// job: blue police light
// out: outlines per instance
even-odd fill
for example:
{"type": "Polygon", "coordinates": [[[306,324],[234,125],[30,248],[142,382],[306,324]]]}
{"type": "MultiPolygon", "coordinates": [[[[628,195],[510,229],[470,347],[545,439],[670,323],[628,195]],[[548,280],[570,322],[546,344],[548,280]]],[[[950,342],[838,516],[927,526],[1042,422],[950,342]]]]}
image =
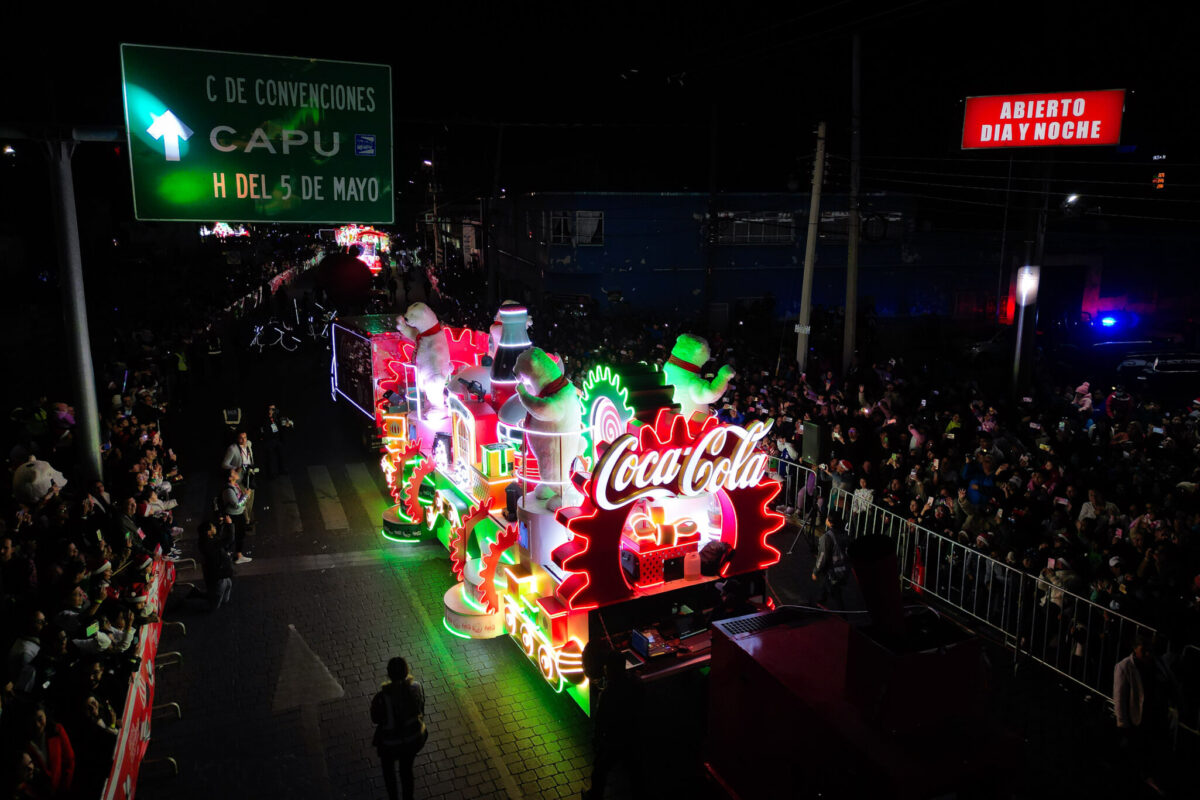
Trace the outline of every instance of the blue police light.
{"type": "Polygon", "coordinates": [[[1100,322],[1103,327],[1112,327],[1116,325],[1116,318],[1109,316],[1101,318],[1100,322]]]}

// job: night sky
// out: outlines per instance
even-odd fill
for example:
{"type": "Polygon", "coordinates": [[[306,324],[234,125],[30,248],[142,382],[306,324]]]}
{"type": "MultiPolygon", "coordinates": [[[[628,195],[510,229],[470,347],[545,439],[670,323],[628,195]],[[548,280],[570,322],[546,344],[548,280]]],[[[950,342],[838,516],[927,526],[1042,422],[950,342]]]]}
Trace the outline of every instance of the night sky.
{"type": "MultiPolygon", "coordinates": [[[[1094,193],[1109,198],[1104,211],[1166,220],[1195,219],[1197,208],[1184,173],[1197,123],[1196,19],[1130,3],[978,3],[922,0],[906,3],[833,2],[779,5],[731,3],[457,3],[385,10],[355,5],[323,18],[297,8],[216,6],[183,14],[160,4],[71,13],[73,33],[52,33],[44,17],[9,26],[10,35],[27,43],[5,51],[3,125],[39,130],[72,124],[120,126],[122,118],[118,45],[121,41],[392,64],[398,189],[413,193],[400,198],[397,221],[426,202],[418,175],[421,160],[436,153],[444,201],[472,201],[497,185],[512,193],[531,190],[692,190],[753,191],[808,191],[816,121],[829,120],[830,191],[844,190],[848,179],[850,36],[856,29],[862,36],[864,190],[914,192],[936,205],[972,198],[986,214],[997,202],[1011,154],[1018,192],[1040,190],[1044,160],[1055,158],[1054,181],[1089,177],[1094,193]],[[960,151],[963,96],[1107,88],[1128,89],[1121,153],[1111,147],[981,153],[960,151]],[[1150,154],[1167,154],[1172,171],[1170,199],[1149,192],[1150,154]]],[[[112,218],[130,217],[127,155],[111,146],[85,145],[75,158],[81,200],[96,192],[112,201],[112,218]]],[[[26,147],[4,173],[3,223],[10,231],[16,218],[43,216],[30,198],[40,191],[45,169],[26,147]]]]}

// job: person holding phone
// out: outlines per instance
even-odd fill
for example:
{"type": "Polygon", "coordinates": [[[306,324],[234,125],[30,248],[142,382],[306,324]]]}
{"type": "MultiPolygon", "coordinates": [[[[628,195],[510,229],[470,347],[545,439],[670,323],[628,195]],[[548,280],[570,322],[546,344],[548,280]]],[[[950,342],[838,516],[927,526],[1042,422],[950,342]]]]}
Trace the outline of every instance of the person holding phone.
{"type": "Polygon", "coordinates": [[[266,470],[266,477],[287,474],[284,452],[284,444],[289,431],[295,426],[292,420],[280,414],[276,403],[270,403],[268,407],[259,432],[259,439],[263,447],[263,464],[266,470]]]}
{"type": "Polygon", "coordinates": [[[229,519],[233,527],[233,547],[236,564],[248,563],[252,560],[244,551],[244,544],[246,529],[245,517],[247,500],[247,493],[240,482],[240,474],[237,468],[228,469],[226,480],[226,485],[221,496],[222,509],[225,517],[229,519]]]}
{"type": "Polygon", "coordinates": [[[236,441],[227,448],[222,464],[223,468],[227,470],[237,469],[245,496],[244,510],[240,512],[243,516],[244,522],[244,528],[252,528],[254,524],[253,511],[255,482],[254,478],[259,471],[255,458],[253,446],[249,439],[245,430],[239,430],[236,436],[236,441]]]}

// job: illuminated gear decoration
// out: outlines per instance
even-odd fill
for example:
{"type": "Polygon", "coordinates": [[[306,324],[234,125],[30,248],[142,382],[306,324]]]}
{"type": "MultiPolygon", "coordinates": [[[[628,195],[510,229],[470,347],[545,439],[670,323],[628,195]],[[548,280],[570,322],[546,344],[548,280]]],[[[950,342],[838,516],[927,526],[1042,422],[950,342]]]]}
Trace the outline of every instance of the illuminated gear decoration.
{"type": "MultiPolygon", "coordinates": [[[[571,610],[586,610],[630,599],[634,591],[620,565],[621,534],[629,513],[626,503],[605,510],[597,500],[596,476],[604,465],[602,460],[590,477],[576,473],[571,477],[585,497],[581,506],[560,509],[555,518],[572,533],[571,539],[553,550],[553,562],[569,574],[559,587],[558,594],[571,610]]],[[[783,526],[783,516],[768,510],[768,505],[781,489],[775,480],[763,480],[757,484],[732,490],[722,487],[715,492],[722,509],[721,540],[733,548],[733,556],[721,572],[725,575],[763,569],[779,561],[780,551],[767,543],[767,537],[783,526]]],[[[691,450],[705,433],[720,425],[714,417],[684,422],[684,417],[662,410],[653,426],[642,426],[638,432],[637,454],[675,450],[691,450]]],[[[720,458],[732,458],[740,440],[728,435],[720,451],[711,455],[720,458]]]]}
{"type": "Polygon", "coordinates": [[[405,513],[412,519],[420,519],[421,515],[419,500],[419,491],[423,482],[434,470],[434,463],[429,458],[423,458],[421,462],[415,467],[406,483],[402,501],[404,506],[405,513]]]}
{"type": "Polygon", "coordinates": [[[610,443],[626,432],[630,422],[652,423],[660,409],[672,407],[674,388],[665,383],[665,375],[655,368],[644,364],[622,366],[620,373],[607,365],[593,367],[587,374],[582,383],[583,425],[587,442],[586,454],[593,464],[597,458],[596,445],[610,443]]]}
{"type": "Polygon", "coordinates": [[[462,582],[464,578],[464,571],[468,557],[468,545],[472,531],[477,524],[488,517],[493,504],[492,498],[488,497],[481,503],[473,507],[459,525],[454,526],[451,530],[449,547],[452,565],[457,581],[462,582]]]}
{"type": "MultiPolygon", "coordinates": [[[[483,566],[480,573],[481,581],[479,588],[479,599],[486,607],[489,612],[494,613],[500,609],[500,599],[496,589],[496,572],[505,551],[518,542],[519,538],[519,530],[515,524],[510,524],[499,535],[496,542],[492,543],[483,559],[483,566]]],[[[490,507],[491,499],[489,498],[486,504],[490,507]]]]}

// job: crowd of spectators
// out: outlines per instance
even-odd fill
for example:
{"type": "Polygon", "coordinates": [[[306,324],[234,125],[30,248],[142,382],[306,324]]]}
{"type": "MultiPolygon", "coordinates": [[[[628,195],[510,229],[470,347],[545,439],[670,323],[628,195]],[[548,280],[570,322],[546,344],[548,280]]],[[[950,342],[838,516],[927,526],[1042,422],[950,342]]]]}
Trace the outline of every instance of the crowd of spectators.
{"type": "MultiPolygon", "coordinates": [[[[959,545],[940,554],[927,545],[924,569],[941,593],[991,619],[1022,614],[1023,635],[1067,652],[1081,653],[1125,618],[1154,628],[1175,652],[1200,638],[1200,402],[1177,398],[1172,406],[1150,393],[1131,393],[1079,368],[1075,374],[1048,375],[1040,370],[1028,396],[1017,398],[980,380],[980,375],[948,360],[910,360],[875,343],[872,360],[853,365],[846,375],[831,367],[834,348],[818,336],[807,374],[753,320],[708,338],[713,356],[705,373],[730,363],[739,373],[713,411],[726,422],[771,421],[772,432],[765,444],[787,480],[791,496],[781,495],[775,509],[790,512],[817,507],[844,491],[844,525],[862,510],[959,545]],[[819,423],[830,444],[812,478],[799,468],[805,422],[819,423]]],[[[623,311],[618,303],[600,313],[589,299],[561,297],[530,305],[533,343],[562,357],[567,375],[578,386],[595,364],[664,363],[679,332],[700,332],[691,320],[623,311]]],[[[494,313],[484,299],[483,276],[461,261],[439,267],[417,259],[435,287],[429,302],[447,324],[486,329],[494,313]]],[[[1108,661],[1126,654],[1137,625],[1127,625],[1121,639],[1101,646],[1108,661]]],[[[817,314],[813,328],[841,328],[840,321],[817,314]]],[[[1100,683],[1110,663],[1092,671],[1100,683]]]]}
{"type": "MultiPolygon", "coordinates": [[[[991,391],[943,364],[910,364],[900,355],[854,366],[843,377],[816,353],[809,374],[799,374],[796,363],[760,341],[710,335],[713,358],[705,371],[711,373],[727,362],[739,373],[713,411],[723,420],[744,426],[755,419],[773,423],[766,448],[785,462],[800,462],[805,422],[817,422],[829,435],[829,452],[816,471],[823,497],[838,489],[854,497],[854,507],[874,506],[1054,586],[1090,600],[1099,607],[1152,626],[1175,643],[1200,642],[1200,399],[1166,407],[1156,397],[1136,395],[1119,386],[1092,386],[1085,373],[1042,381],[1026,396],[1012,400],[1004,391],[991,391]]],[[[605,318],[573,303],[532,307],[534,343],[563,357],[569,377],[579,386],[588,369],[599,363],[665,362],[677,335],[692,326],[627,316],[605,318]]],[[[793,480],[793,497],[780,497],[780,508],[791,511],[801,503],[796,493],[814,488],[793,480]]]]}
{"type": "MultiPolygon", "coordinates": [[[[185,478],[169,438],[198,381],[219,377],[224,370],[219,338],[198,319],[220,320],[223,297],[191,304],[191,315],[160,326],[150,316],[133,314],[96,349],[105,358],[98,374],[102,480],[82,478],[74,407],[43,395],[11,407],[5,439],[12,492],[0,505],[0,651],[5,657],[0,683],[0,794],[23,798],[98,797],[111,769],[130,677],[136,671],[140,628],[158,620],[148,594],[154,570],[164,561],[180,558],[178,544],[184,532],[174,517],[185,478]]],[[[213,607],[228,599],[233,527],[226,516],[199,527],[199,551],[213,607]]]]}
{"type": "Polygon", "coordinates": [[[98,796],[110,770],[129,679],[137,667],[137,644],[141,627],[158,619],[148,592],[157,561],[178,557],[175,541],[183,531],[172,521],[181,474],[172,448],[164,441],[161,425],[164,413],[153,369],[133,373],[128,392],[113,394],[104,413],[103,480],[87,481],[74,477],[74,410],[63,403],[42,402],[13,414],[13,446],[7,455],[14,491],[6,505],[0,539],[0,644],[5,654],[0,731],[3,787],[11,795],[34,798],[98,796]]]}
{"type": "MultiPolygon", "coordinates": [[[[1076,374],[1040,375],[1027,396],[1013,398],[946,363],[908,363],[901,353],[854,365],[843,376],[816,352],[805,375],[774,343],[739,333],[759,326],[735,325],[729,335],[710,335],[711,373],[727,362],[739,373],[714,411],[723,420],[743,425],[755,420],[771,421],[770,454],[798,463],[805,421],[820,423],[830,439],[829,453],[818,471],[823,497],[836,489],[854,496],[854,508],[876,507],[1103,608],[1151,626],[1175,643],[1200,642],[1200,398],[1164,405],[1164,399],[1101,382],[1081,365],[1076,374]]],[[[568,377],[578,386],[592,365],[666,361],[677,334],[696,329],[688,321],[622,312],[619,307],[598,314],[591,300],[560,298],[531,307],[531,337],[538,346],[562,356],[568,377]]],[[[435,284],[448,289],[430,301],[450,324],[486,328],[494,311],[485,307],[481,279],[468,265],[454,264],[435,270],[435,284]]],[[[780,507],[793,511],[801,497],[781,498],[780,507]]],[[[1053,592],[1033,602],[1054,602],[1053,592]]]]}

